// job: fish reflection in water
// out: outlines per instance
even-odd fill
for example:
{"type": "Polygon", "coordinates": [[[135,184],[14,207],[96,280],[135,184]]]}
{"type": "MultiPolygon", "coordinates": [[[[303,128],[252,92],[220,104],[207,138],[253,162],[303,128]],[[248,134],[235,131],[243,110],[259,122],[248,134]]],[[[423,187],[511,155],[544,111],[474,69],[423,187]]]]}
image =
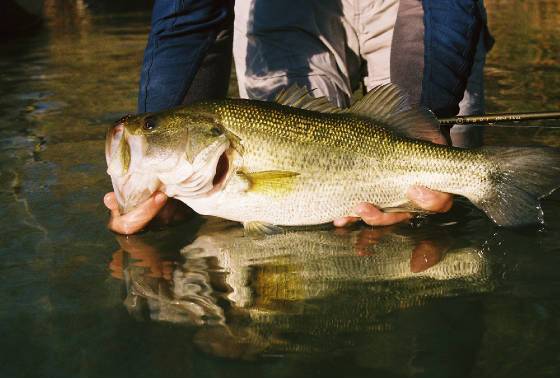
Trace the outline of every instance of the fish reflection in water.
{"type": "Polygon", "coordinates": [[[125,253],[114,259],[114,274],[121,270],[129,292],[124,304],[132,314],[144,318],[194,326],[199,328],[195,341],[202,349],[216,355],[234,358],[253,358],[262,354],[320,350],[327,345],[316,342],[318,338],[351,332],[384,332],[394,326],[388,316],[397,310],[422,306],[433,298],[448,298],[467,293],[480,293],[488,290],[489,268],[481,248],[453,246],[450,237],[440,228],[431,233],[402,226],[379,228],[364,227],[348,230],[321,229],[292,231],[259,239],[244,237],[242,227],[237,223],[210,218],[199,231],[193,242],[181,249],[179,259],[172,264],[161,259],[161,252],[140,237],[118,237],[125,253]],[[133,259],[115,264],[116,260],[128,255],[133,259]],[[311,342],[305,338],[313,334],[311,342]]]}

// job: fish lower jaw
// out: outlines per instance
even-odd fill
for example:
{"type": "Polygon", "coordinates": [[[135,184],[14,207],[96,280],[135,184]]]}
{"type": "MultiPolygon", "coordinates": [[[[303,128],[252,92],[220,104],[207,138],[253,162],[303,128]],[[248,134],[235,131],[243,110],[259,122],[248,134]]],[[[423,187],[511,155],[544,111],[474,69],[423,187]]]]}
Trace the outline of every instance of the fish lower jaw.
{"type": "Polygon", "coordinates": [[[113,186],[119,206],[119,211],[122,216],[144,202],[157,190],[159,190],[161,183],[156,179],[144,185],[140,185],[136,186],[132,185],[135,181],[134,178],[129,178],[133,175],[129,175],[125,179],[123,183],[118,183],[118,181],[113,180],[113,186]]]}

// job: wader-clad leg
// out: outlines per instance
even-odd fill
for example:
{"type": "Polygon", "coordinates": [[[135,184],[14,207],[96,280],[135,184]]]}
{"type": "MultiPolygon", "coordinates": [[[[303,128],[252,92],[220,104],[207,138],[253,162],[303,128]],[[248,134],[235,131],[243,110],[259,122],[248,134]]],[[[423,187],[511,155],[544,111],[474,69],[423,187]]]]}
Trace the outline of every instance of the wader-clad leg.
{"type": "Polygon", "coordinates": [[[183,103],[204,99],[225,97],[230,77],[233,18],[233,2],[229,0],[157,0],[154,5],[152,17],[152,27],[143,60],[138,101],[138,112],[145,112],[166,109],[183,103]]]}
{"type": "MultiPolygon", "coordinates": [[[[458,114],[480,114],[484,112],[483,73],[486,51],[492,46],[485,23],[485,13],[482,1],[466,0],[401,0],[393,37],[393,46],[391,52],[391,81],[403,87],[408,93],[413,104],[419,104],[430,109],[439,117],[450,117],[458,114]]],[[[480,130],[473,127],[456,127],[451,132],[452,144],[463,147],[470,147],[481,144],[482,140],[480,130]]]]}
{"type": "Polygon", "coordinates": [[[484,98],[482,92],[482,70],[486,49],[477,44],[484,24],[480,9],[481,1],[467,0],[317,0],[250,0],[237,3],[234,39],[234,55],[241,97],[271,100],[281,88],[295,82],[314,90],[314,96],[325,96],[338,106],[345,107],[350,104],[353,92],[358,88],[361,80],[367,89],[392,81],[402,87],[409,95],[411,103],[429,108],[439,117],[449,117],[457,114],[461,108],[465,112],[479,112],[484,110],[484,98]]]}

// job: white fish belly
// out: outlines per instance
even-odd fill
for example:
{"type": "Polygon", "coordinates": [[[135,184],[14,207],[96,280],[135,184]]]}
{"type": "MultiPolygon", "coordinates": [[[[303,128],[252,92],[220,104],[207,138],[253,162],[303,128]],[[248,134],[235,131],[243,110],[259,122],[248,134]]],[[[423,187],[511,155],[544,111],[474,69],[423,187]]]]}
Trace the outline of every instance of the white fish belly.
{"type": "Polygon", "coordinates": [[[279,225],[310,225],[330,222],[339,217],[356,215],[353,210],[357,203],[364,202],[371,203],[381,209],[401,207],[409,202],[406,193],[409,185],[422,185],[432,189],[461,194],[466,188],[458,175],[465,175],[465,169],[449,169],[448,165],[453,163],[440,160],[419,159],[413,156],[407,160],[406,155],[390,156],[368,156],[341,150],[326,151],[316,147],[302,148],[298,145],[288,143],[272,151],[266,143],[261,143],[263,151],[246,151],[243,169],[247,172],[280,171],[289,171],[298,173],[297,180],[283,193],[227,190],[235,185],[227,184],[225,189],[204,197],[183,200],[199,214],[216,216],[242,222],[258,221],[279,225]]]}
{"type": "Polygon", "coordinates": [[[373,184],[375,180],[374,175],[359,175],[349,172],[343,176],[334,175],[327,179],[301,176],[299,181],[289,193],[274,195],[249,191],[235,192],[219,191],[207,197],[183,200],[199,214],[216,216],[242,222],[259,221],[279,225],[305,225],[326,223],[343,216],[355,216],[353,209],[358,202],[368,202],[373,203],[380,207],[396,207],[406,202],[406,186],[393,180],[377,178],[377,185],[373,184]],[[352,179],[344,178],[349,175],[352,179]]]}

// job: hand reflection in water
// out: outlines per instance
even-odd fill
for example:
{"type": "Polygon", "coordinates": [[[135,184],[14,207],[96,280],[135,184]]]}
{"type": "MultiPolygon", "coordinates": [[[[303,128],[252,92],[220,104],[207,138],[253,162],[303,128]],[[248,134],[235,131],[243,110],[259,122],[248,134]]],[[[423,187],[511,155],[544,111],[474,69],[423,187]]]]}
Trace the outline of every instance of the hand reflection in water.
{"type": "MultiPolygon", "coordinates": [[[[417,273],[424,271],[441,261],[451,244],[451,240],[448,234],[444,232],[439,232],[433,235],[430,235],[418,241],[412,252],[410,260],[410,272],[417,273]]],[[[395,226],[387,226],[389,227],[371,228],[362,228],[357,235],[356,241],[354,245],[356,248],[354,252],[356,255],[367,256],[376,253],[370,247],[378,244],[384,236],[393,233],[399,228],[395,226]]],[[[338,234],[345,234],[353,231],[347,228],[341,228],[334,231],[338,234]]]]}
{"type": "Polygon", "coordinates": [[[451,245],[451,239],[447,233],[441,233],[436,236],[425,239],[418,242],[413,251],[410,261],[410,271],[413,273],[419,273],[426,270],[440,262],[451,245]]]}
{"type": "Polygon", "coordinates": [[[166,280],[170,280],[175,264],[171,259],[167,260],[164,254],[159,251],[155,245],[151,245],[138,238],[132,238],[119,235],[115,237],[121,248],[114,252],[112,260],[110,264],[111,275],[116,278],[120,279],[124,279],[123,275],[124,265],[124,253],[128,253],[132,259],[137,261],[133,264],[136,266],[149,268],[151,272],[146,275],[153,278],[162,278],[166,280]]]}
{"type": "Polygon", "coordinates": [[[181,249],[181,262],[176,264],[162,252],[177,252],[179,248],[157,247],[162,244],[154,241],[154,233],[128,237],[116,236],[121,248],[115,253],[111,266],[113,276],[125,280],[129,292],[125,305],[133,317],[197,326],[193,341],[204,352],[225,358],[253,360],[269,353],[273,354],[291,350],[314,350],[324,346],[316,340],[301,336],[310,334],[310,328],[318,335],[328,335],[336,344],[350,332],[371,333],[391,329],[400,318],[389,316],[397,310],[420,308],[432,298],[451,296],[458,288],[476,290],[487,287],[484,283],[486,278],[485,261],[475,246],[447,252],[452,241],[439,227],[430,233],[427,228],[415,230],[396,225],[382,228],[358,227],[340,229],[292,231],[262,239],[243,238],[243,229],[237,223],[211,218],[199,231],[194,241],[181,249]],[[123,258],[125,250],[132,259],[123,258]]]}
{"type": "MultiPolygon", "coordinates": [[[[110,266],[113,277],[123,279],[123,253],[128,253],[132,259],[136,261],[134,265],[140,267],[146,267],[150,269],[150,273],[146,274],[147,277],[170,280],[175,266],[174,257],[163,255],[156,243],[150,243],[147,238],[117,235],[116,239],[121,247],[114,254],[110,266]]],[[[432,267],[442,260],[451,243],[450,237],[444,232],[439,231],[434,234],[427,234],[423,237],[417,237],[417,241],[409,246],[410,256],[409,265],[411,273],[420,273],[432,267]]],[[[385,236],[389,237],[400,229],[398,225],[373,228],[363,227],[357,231],[355,228],[337,228],[330,231],[333,235],[348,236],[355,235],[350,239],[354,241],[348,245],[348,251],[360,256],[371,256],[377,253],[375,246],[382,242],[385,236]]],[[[227,239],[228,234],[234,240],[242,235],[242,228],[233,222],[222,221],[222,225],[227,225],[222,229],[215,230],[205,236],[212,238],[212,234],[224,236],[221,242],[227,239]]],[[[304,231],[312,235],[313,231],[304,231]]],[[[340,239],[340,243],[344,244],[344,239],[340,239]]]]}

